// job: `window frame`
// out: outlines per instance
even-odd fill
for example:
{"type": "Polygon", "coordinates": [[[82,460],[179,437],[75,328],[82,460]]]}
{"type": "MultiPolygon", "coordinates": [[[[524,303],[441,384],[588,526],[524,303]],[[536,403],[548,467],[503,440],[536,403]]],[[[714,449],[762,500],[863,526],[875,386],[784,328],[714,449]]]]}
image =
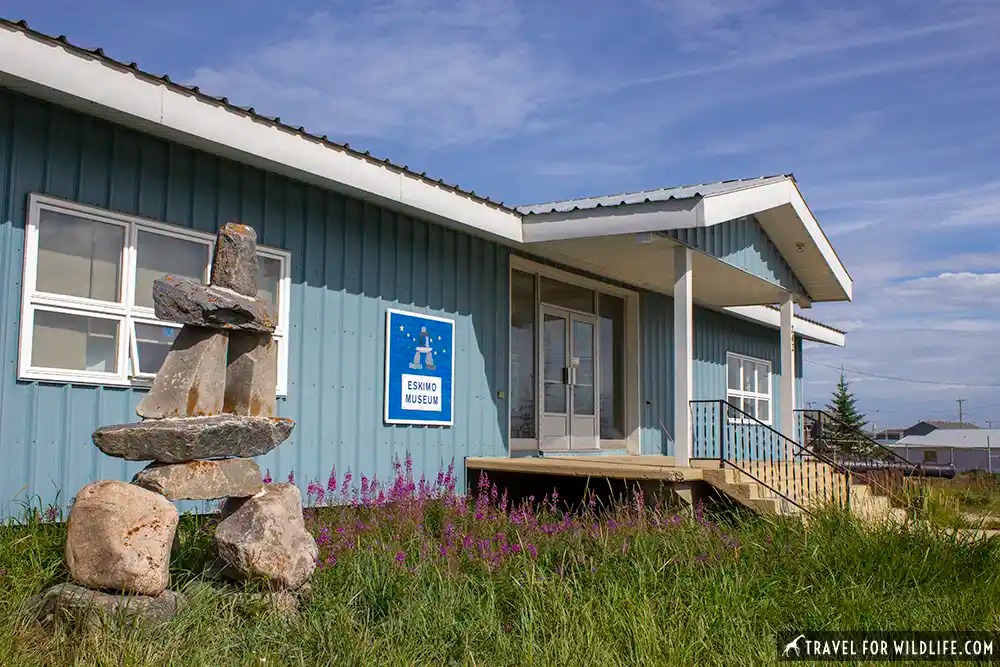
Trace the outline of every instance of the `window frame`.
{"type": "MultiPolygon", "coordinates": [[[[181,323],[156,319],[153,308],[135,305],[139,231],[143,231],[206,245],[208,250],[204,279],[208,278],[214,256],[215,235],[134,215],[113,211],[32,192],[29,197],[25,230],[21,298],[21,322],[18,345],[18,380],[106,386],[149,388],[155,375],[138,371],[136,324],[181,327],[181,323]],[[124,230],[117,291],[118,301],[112,302],[37,290],[39,258],[39,222],[43,209],[117,226],[124,230]],[[53,312],[118,321],[116,362],[114,372],[63,369],[31,365],[35,311],[53,312]]],[[[279,261],[278,300],[278,324],[274,333],[279,352],[277,396],[287,396],[288,381],[291,252],[258,244],[258,256],[279,261]]]]}
{"type": "MultiPolygon", "coordinates": [[[[756,402],[766,401],[768,405],[768,419],[761,419],[758,415],[759,411],[755,403],[755,419],[763,424],[772,425],[774,416],[773,378],[772,363],[768,360],[732,352],[727,352],[726,361],[726,401],[732,405],[736,405],[742,410],[742,398],[752,399],[756,402]],[[765,366],[767,370],[767,391],[750,391],[744,389],[743,364],[746,361],[765,366]],[[738,361],[740,370],[740,389],[733,389],[729,387],[729,366],[734,361],[738,361]],[[730,399],[734,397],[739,398],[739,404],[730,399]]],[[[729,423],[751,423],[750,419],[744,417],[742,413],[738,413],[734,416],[730,414],[726,417],[729,423]]]]}

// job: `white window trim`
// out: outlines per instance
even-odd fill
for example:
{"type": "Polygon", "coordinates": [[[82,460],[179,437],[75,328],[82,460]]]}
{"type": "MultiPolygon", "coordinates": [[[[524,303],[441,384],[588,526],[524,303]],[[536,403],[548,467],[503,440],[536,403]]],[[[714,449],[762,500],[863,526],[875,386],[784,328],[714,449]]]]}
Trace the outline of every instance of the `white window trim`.
{"type": "MultiPolygon", "coordinates": [[[[152,308],[135,305],[135,284],[138,234],[140,230],[208,245],[208,263],[204,277],[207,281],[214,250],[214,235],[119,212],[107,210],[57,198],[33,193],[30,197],[25,231],[19,347],[18,379],[25,380],[94,385],[133,387],[148,387],[155,375],[139,372],[135,324],[148,324],[181,327],[180,323],[158,320],[152,308]],[[122,253],[119,301],[115,303],[73,296],[42,292],[36,289],[38,264],[39,218],[42,208],[120,226],[125,230],[125,241],[122,253]],[[40,310],[114,320],[118,322],[118,346],[115,372],[82,371],[31,366],[33,323],[36,310],[40,310]]],[[[280,277],[278,285],[279,317],[274,334],[279,350],[277,396],[287,396],[288,377],[291,265],[291,252],[282,249],[258,245],[258,255],[279,261],[280,277]]]]}
{"type": "MultiPolygon", "coordinates": [[[[766,400],[768,404],[768,419],[754,418],[759,422],[769,425],[773,424],[774,410],[773,383],[772,363],[768,360],[762,359],[727,351],[726,366],[726,399],[728,403],[730,396],[739,397],[741,401],[738,407],[742,410],[742,399],[747,398],[758,400],[766,400]],[[766,366],[768,371],[767,392],[752,392],[741,389],[730,389],[728,379],[728,368],[731,360],[748,361],[766,366]]],[[[749,423],[751,421],[741,416],[727,418],[729,423],[749,423]]],[[[740,369],[742,387],[742,366],[741,362],[740,369]]]]}

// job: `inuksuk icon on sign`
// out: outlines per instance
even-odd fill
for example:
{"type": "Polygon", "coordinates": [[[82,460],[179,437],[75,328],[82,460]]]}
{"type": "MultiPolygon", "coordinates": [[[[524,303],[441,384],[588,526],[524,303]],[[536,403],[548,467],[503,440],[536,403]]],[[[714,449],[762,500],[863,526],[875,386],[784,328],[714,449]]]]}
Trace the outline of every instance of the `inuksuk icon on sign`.
{"type": "Polygon", "coordinates": [[[276,416],[277,352],[272,336],[277,320],[273,307],[257,297],[258,267],[255,230],[243,224],[227,223],[217,235],[210,285],[170,275],[153,282],[153,301],[158,319],[184,323],[149,392],[136,408],[142,422],[101,427],[92,434],[95,445],[107,455],[151,463],[136,475],[131,484],[107,479],[89,484],[79,492],[69,515],[66,560],[73,583],[50,588],[39,600],[42,615],[85,608],[123,609],[130,615],[156,620],[172,617],[182,599],[168,589],[170,551],[179,516],[171,501],[224,499],[223,518],[216,528],[213,544],[224,575],[237,580],[262,580],[273,592],[299,589],[313,574],[318,547],[304,527],[300,491],[292,484],[263,485],[258,465],[250,458],[270,451],[289,437],[295,422],[276,416]]]}

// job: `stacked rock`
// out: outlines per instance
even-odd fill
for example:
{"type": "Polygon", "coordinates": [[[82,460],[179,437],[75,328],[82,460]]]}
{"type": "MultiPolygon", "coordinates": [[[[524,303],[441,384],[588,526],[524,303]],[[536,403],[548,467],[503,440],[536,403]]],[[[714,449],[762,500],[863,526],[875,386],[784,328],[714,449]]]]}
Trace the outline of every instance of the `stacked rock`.
{"type": "Polygon", "coordinates": [[[86,485],[78,494],[69,517],[66,558],[72,580],[90,591],[69,584],[55,587],[42,596],[44,612],[79,607],[81,598],[93,606],[125,610],[135,615],[160,620],[177,609],[178,596],[167,590],[170,553],[179,513],[170,501],[224,499],[223,515],[212,542],[226,576],[241,581],[264,580],[272,591],[290,591],[301,587],[313,574],[318,547],[304,526],[300,492],[292,484],[263,485],[258,465],[250,457],[267,453],[289,437],[295,422],[276,416],[277,352],[272,336],[277,319],[272,306],[257,297],[258,268],[255,230],[245,225],[228,222],[218,233],[209,285],[171,275],[154,281],[153,296],[156,317],[183,324],[150,390],[136,409],[142,422],[101,427],[92,434],[95,445],[105,454],[130,460],[153,461],[129,483],[105,480],[86,485]],[[158,603],[166,595],[169,604],[158,603]]]}

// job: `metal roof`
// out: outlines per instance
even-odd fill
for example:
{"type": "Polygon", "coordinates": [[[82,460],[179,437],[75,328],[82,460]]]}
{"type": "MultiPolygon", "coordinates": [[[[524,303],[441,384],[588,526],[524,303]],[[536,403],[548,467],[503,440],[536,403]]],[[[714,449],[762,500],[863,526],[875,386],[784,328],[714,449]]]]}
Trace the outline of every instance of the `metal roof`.
{"type": "Polygon", "coordinates": [[[642,191],[517,206],[516,210],[527,215],[611,207],[719,195],[794,178],[791,173],[774,175],[656,189],[642,191]]]}
{"type": "Polygon", "coordinates": [[[280,117],[259,114],[253,106],[241,106],[233,104],[225,97],[212,96],[200,90],[199,86],[188,86],[175,82],[167,75],[157,75],[140,68],[137,63],[120,61],[105,54],[102,48],[89,49],[69,41],[65,35],[53,36],[31,28],[25,20],[14,21],[0,17],[0,25],[11,27],[35,38],[40,39],[81,55],[97,59],[114,67],[128,69],[138,76],[153,80],[206,101],[221,105],[231,111],[242,114],[324,144],[333,149],[347,152],[355,156],[363,158],[373,163],[385,165],[417,177],[427,182],[453,191],[479,201],[507,211],[516,212],[514,208],[454,184],[445,183],[442,179],[435,179],[427,176],[425,172],[416,172],[403,165],[393,163],[387,158],[374,157],[369,151],[362,151],[352,148],[349,144],[332,141],[325,135],[319,135],[308,132],[304,127],[291,125],[282,121],[280,117]]]}
{"type": "Polygon", "coordinates": [[[987,448],[987,438],[989,438],[989,446],[1000,448],[1000,429],[965,428],[967,429],[939,429],[925,435],[912,435],[904,437],[892,444],[896,447],[953,447],[957,449],[968,448],[987,448]]]}

